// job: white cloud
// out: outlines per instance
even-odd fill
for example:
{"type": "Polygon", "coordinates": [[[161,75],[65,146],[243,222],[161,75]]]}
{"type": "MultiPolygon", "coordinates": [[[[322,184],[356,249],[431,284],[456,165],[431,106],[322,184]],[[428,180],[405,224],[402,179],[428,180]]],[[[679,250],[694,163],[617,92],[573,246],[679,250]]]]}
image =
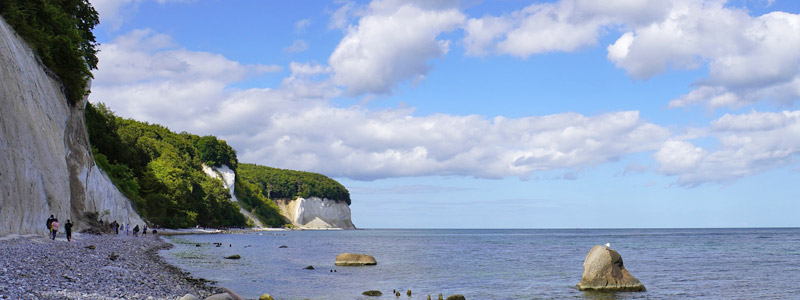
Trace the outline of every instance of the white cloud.
{"type": "Polygon", "coordinates": [[[314,63],[290,63],[291,74],[276,89],[229,89],[231,83],[257,74],[258,66],[240,64],[215,54],[189,51],[175,46],[168,37],[148,31],[135,31],[103,46],[101,65],[90,98],[95,102],[105,102],[120,115],[162,124],[174,130],[218,135],[237,148],[240,160],[285,168],[309,170],[326,174],[365,180],[403,176],[449,175],[494,178],[516,176],[525,178],[538,171],[561,170],[570,175],[585,167],[616,160],[626,154],[657,149],[670,134],[667,129],[642,120],[636,111],[616,112],[592,116],[570,113],[514,118],[497,117],[490,119],[474,115],[463,116],[444,114],[415,116],[412,109],[392,109],[370,110],[359,106],[335,107],[329,101],[341,92],[328,78],[334,68],[314,63]]]}
{"type": "Polygon", "coordinates": [[[723,0],[619,1],[562,0],[556,2],[531,5],[505,15],[469,19],[464,26],[466,34],[463,41],[467,55],[507,54],[525,58],[531,55],[556,51],[568,52],[596,44],[598,39],[608,32],[624,31],[616,41],[607,47],[609,60],[634,78],[645,80],[671,69],[683,70],[707,67],[709,71],[707,78],[698,80],[690,92],[671,101],[669,107],[679,107],[701,103],[710,108],[728,107],[736,108],[762,101],[769,101],[789,107],[800,99],[800,27],[800,15],[777,11],[759,16],[750,16],[747,10],[730,6],[723,0]]]}
{"type": "Polygon", "coordinates": [[[330,29],[346,29],[350,19],[355,9],[355,3],[351,1],[340,1],[341,5],[338,9],[332,13],[328,27],[330,29]]]}
{"type": "MultiPolygon", "coordinates": [[[[101,20],[101,24],[106,24],[110,29],[115,30],[119,29],[123,23],[135,13],[139,4],[149,0],[91,0],[89,1],[98,13],[101,20]]],[[[162,4],[176,2],[190,2],[194,0],[150,0],[162,4]]]]}
{"type": "Polygon", "coordinates": [[[797,87],[800,77],[800,43],[800,15],[778,12],[774,12],[756,17],[749,16],[746,10],[726,7],[724,1],[674,1],[674,6],[667,18],[661,22],[634,28],[608,47],[608,59],[627,71],[634,78],[646,79],[661,73],[669,68],[680,69],[695,69],[707,64],[709,71],[708,78],[700,80],[692,91],[671,101],[669,107],[679,107],[695,104],[705,104],[708,108],[730,107],[735,108],[761,101],[772,101],[782,104],[792,104],[800,98],[800,91],[797,87]]]}
{"type": "Polygon", "coordinates": [[[454,7],[426,1],[376,1],[371,3],[367,14],[360,19],[357,25],[348,27],[346,34],[329,58],[329,64],[334,72],[333,80],[337,84],[346,87],[349,95],[387,93],[400,82],[409,79],[418,79],[424,76],[430,68],[428,61],[433,58],[441,57],[449,51],[449,41],[436,39],[440,34],[457,28],[464,20],[465,16],[454,7]]]}
{"type": "Polygon", "coordinates": [[[303,40],[295,40],[291,45],[284,49],[284,52],[291,53],[296,53],[305,51],[308,47],[308,44],[303,40]]]}
{"type": "Polygon", "coordinates": [[[192,122],[193,116],[211,110],[224,95],[223,90],[229,84],[254,75],[282,70],[278,65],[243,65],[218,54],[192,51],[177,47],[169,36],[146,30],[136,30],[118,37],[113,42],[100,45],[98,70],[95,70],[91,100],[104,102],[124,113],[128,117],[146,120],[157,119],[163,121],[168,125],[175,125],[179,122],[192,122]]]}
{"type": "Polygon", "coordinates": [[[295,23],[295,32],[298,33],[303,33],[311,24],[311,20],[307,18],[308,19],[303,19],[295,23]]]}
{"type": "Polygon", "coordinates": [[[684,186],[694,186],[705,183],[720,183],[731,182],[741,178],[794,163],[795,158],[800,152],[800,111],[768,112],[752,112],[736,115],[727,114],[711,123],[711,127],[704,131],[718,143],[713,150],[700,148],[687,141],[679,140],[671,140],[665,143],[655,155],[656,160],[661,164],[660,173],[679,176],[678,183],[684,186]]]}
{"type": "Polygon", "coordinates": [[[463,41],[469,55],[485,55],[490,53],[507,54],[522,57],[527,57],[534,54],[558,51],[573,51],[582,47],[596,44],[597,40],[607,27],[623,24],[638,24],[649,23],[663,18],[669,7],[669,1],[654,1],[621,0],[609,1],[577,0],[564,0],[554,3],[534,4],[500,17],[488,16],[468,20],[465,27],[466,35],[463,41]]]}

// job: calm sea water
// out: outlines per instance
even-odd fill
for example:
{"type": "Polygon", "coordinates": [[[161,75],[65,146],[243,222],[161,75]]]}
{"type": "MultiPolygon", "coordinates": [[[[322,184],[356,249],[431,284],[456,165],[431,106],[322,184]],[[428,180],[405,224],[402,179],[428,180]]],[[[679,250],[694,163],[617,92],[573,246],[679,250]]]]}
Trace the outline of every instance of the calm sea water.
{"type": "Polygon", "coordinates": [[[231,234],[175,236],[166,238],[177,246],[162,253],[166,260],[199,277],[215,281],[247,298],[256,298],[265,291],[278,299],[425,299],[429,293],[434,300],[439,295],[463,294],[468,299],[800,299],[800,228],[774,229],[616,229],[568,230],[377,230],[258,232],[231,234]],[[589,293],[573,289],[581,277],[583,260],[592,245],[608,243],[622,255],[626,268],[646,286],[647,293],[589,293]],[[333,265],[336,255],[345,252],[372,254],[378,262],[377,266],[343,267],[333,265]],[[361,296],[362,291],[378,289],[385,294],[380,298],[361,296]],[[222,257],[235,254],[241,255],[241,260],[227,260],[222,257]],[[399,298],[389,294],[394,289],[404,292],[399,298]],[[307,265],[313,265],[316,270],[304,270],[307,265]],[[412,290],[412,298],[405,295],[407,289],[412,290]],[[214,247],[215,242],[223,243],[224,247],[214,247]]]}

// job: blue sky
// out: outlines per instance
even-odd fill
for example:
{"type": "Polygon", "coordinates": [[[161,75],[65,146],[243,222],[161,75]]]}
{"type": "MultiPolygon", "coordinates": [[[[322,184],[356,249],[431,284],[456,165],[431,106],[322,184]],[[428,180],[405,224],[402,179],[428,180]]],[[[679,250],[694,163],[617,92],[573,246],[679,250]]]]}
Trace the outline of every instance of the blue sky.
{"type": "Polygon", "coordinates": [[[543,228],[800,226],[798,195],[800,139],[800,4],[794,1],[643,1],[629,0],[607,1],[281,1],[93,0],[102,20],[95,32],[101,49],[90,101],[105,103],[120,116],[166,125],[173,130],[222,137],[237,150],[240,161],[322,173],[337,179],[351,191],[354,224],[367,228],[543,228]]]}

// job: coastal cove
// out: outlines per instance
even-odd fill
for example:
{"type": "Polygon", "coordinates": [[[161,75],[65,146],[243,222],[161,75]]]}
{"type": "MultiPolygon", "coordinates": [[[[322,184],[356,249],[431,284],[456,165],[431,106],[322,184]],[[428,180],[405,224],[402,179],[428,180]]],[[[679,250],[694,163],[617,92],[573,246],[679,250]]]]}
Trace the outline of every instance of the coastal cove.
{"type": "Polygon", "coordinates": [[[230,288],[246,298],[256,298],[262,293],[268,293],[278,299],[396,299],[391,290],[403,291],[402,299],[424,299],[429,293],[435,299],[440,292],[444,295],[463,294],[468,299],[752,299],[756,298],[787,299],[800,294],[800,288],[789,283],[800,281],[800,228],[759,228],[751,229],[518,229],[501,230],[439,229],[422,230],[380,229],[345,231],[291,231],[169,236],[164,238],[176,246],[160,252],[164,260],[190,273],[194,277],[215,281],[216,285],[230,288]],[[592,245],[608,243],[623,256],[626,268],[647,286],[647,291],[640,293],[599,293],[578,291],[575,286],[581,277],[583,259],[592,245]],[[355,267],[333,266],[336,255],[345,252],[363,253],[376,256],[377,266],[355,267]],[[385,295],[375,298],[360,295],[366,290],[380,290],[385,295]],[[226,260],[222,257],[235,254],[242,256],[239,260],[226,260]],[[405,290],[412,290],[413,297],[405,297],[405,290]],[[311,264],[315,270],[303,269],[311,264]]]}

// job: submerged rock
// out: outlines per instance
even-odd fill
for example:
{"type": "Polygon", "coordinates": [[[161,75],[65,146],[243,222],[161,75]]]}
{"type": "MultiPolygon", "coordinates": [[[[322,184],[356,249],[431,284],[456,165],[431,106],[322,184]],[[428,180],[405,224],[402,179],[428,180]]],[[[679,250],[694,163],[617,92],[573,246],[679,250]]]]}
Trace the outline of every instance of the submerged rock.
{"type": "Polygon", "coordinates": [[[233,255],[225,257],[223,258],[227,259],[240,259],[241,257],[240,255],[236,254],[237,255],[233,255]]]}
{"type": "Polygon", "coordinates": [[[274,300],[274,298],[268,294],[266,293],[262,294],[259,298],[259,300],[274,300]]]}
{"type": "Polygon", "coordinates": [[[204,299],[206,300],[235,300],[230,294],[226,293],[222,293],[220,294],[215,294],[204,299]]]}
{"type": "Polygon", "coordinates": [[[315,268],[311,265],[308,266],[303,269],[310,270],[315,270],[315,268]]]}
{"type": "Polygon", "coordinates": [[[180,300],[201,300],[198,297],[190,293],[187,294],[182,297],[178,299],[180,300]]]}
{"type": "Polygon", "coordinates": [[[599,245],[594,245],[586,256],[583,266],[584,270],[581,281],[577,285],[580,291],[589,290],[612,291],[646,291],[645,286],[636,278],[630,274],[628,270],[624,267],[622,258],[618,252],[607,247],[599,245]]]}
{"type": "Polygon", "coordinates": [[[362,295],[369,296],[382,296],[382,292],[381,292],[377,290],[370,290],[362,293],[362,295]]]}
{"type": "Polygon", "coordinates": [[[342,253],[337,256],[335,261],[335,265],[340,266],[355,266],[372,265],[376,265],[377,263],[374,257],[370,255],[349,253],[342,253]]]}

